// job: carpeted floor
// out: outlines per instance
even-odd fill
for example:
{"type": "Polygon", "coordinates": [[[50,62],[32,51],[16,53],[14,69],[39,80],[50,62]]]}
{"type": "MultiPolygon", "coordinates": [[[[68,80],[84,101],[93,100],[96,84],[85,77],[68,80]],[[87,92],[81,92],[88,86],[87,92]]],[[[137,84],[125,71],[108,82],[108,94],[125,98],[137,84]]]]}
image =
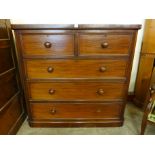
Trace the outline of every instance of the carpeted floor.
{"type": "MultiPolygon", "coordinates": [[[[136,107],[132,104],[127,104],[125,112],[125,121],[123,126],[121,127],[113,127],[93,128],[32,128],[28,125],[27,121],[24,122],[17,134],[20,135],[138,135],[140,132],[141,122],[143,113],[136,107]]],[[[145,135],[147,134],[151,135],[155,135],[155,126],[149,124],[146,129],[145,135]]]]}

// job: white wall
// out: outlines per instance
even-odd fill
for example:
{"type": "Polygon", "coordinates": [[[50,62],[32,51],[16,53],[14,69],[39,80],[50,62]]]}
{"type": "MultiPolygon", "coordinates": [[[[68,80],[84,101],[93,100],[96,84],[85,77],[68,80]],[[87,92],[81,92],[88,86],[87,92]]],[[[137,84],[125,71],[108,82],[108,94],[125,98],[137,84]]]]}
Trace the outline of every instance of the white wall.
{"type": "Polygon", "coordinates": [[[136,80],[137,74],[138,69],[139,59],[141,48],[143,36],[144,30],[144,25],[145,23],[143,19],[142,22],[142,26],[141,30],[139,30],[137,38],[137,41],[135,49],[135,53],[133,63],[130,82],[129,88],[129,92],[133,92],[134,90],[136,80]]]}
{"type": "MultiPolygon", "coordinates": [[[[98,21],[93,24],[142,24],[142,28],[138,33],[137,42],[136,46],[134,59],[133,63],[133,67],[132,70],[130,83],[129,88],[129,92],[133,92],[134,90],[134,89],[136,78],[138,66],[140,52],[142,40],[144,27],[144,20],[140,19],[121,19],[123,20],[115,18],[113,19],[103,19],[101,20],[105,22],[98,22],[98,21]]],[[[73,22],[75,21],[65,22],[64,19],[62,23],[59,19],[54,20],[46,18],[42,19],[33,19],[27,18],[29,19],[12,19],[11,22],[13,24],[63,24],[67,23],[69,24],[76,23],[75,24],[79,23],[88,24],[88,22],[86,21],[78,22],[77,20],[77,23],[73,22]]]]}

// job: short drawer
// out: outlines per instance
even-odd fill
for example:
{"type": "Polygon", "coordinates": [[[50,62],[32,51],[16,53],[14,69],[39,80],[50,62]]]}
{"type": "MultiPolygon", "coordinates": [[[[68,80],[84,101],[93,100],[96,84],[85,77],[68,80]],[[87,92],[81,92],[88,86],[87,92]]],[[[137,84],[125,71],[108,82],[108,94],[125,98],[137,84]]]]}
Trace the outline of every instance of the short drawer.
{"type": "Polygon", "coordinates": [[[121,54],[128,55],[129,53],[129,49],[131,44],[132,36],[133,35],[127,34],[119,34],[115,33],[117,34],[80,34],[79,37],[79,51],[80,55],[86,56],[89,55],[108,55],[112,54],[116,55],[121,54]]]}
{"type": "Polygon", "coordinates": [[[125,90],[124,89],[125,84],[123,83],[114,83],[92,82],[85,82],[78,81],[74,82],[34,82],[29,84],[29,93],[30,99],[35,100],[112,100],[123,99],[124,97],[125,90]]]}
{"type": "Polygon", "coordinates": [[[32,79],[40,79],[45,78],[43,79],[50,78],[101,78],[113,78],[125,77],[126,71],[127,61],[125,60],[110,60],[104,59],[106,60],[26,60],[25,63],[26,68],[27,78],[32,79]]]}
{"type": "Polygon", "coordinates": [[[107,103],[103,104],[95,103],[80,103],[72,104],[62,103],[64,104],[58,103],[32,103],[31,106],[32,115],[32,119],[41,120],[60,119],[116,119],[120,118],[123,106],[119,103],[110,103],[112,104],[107,103]]]}
{"type": "Polygon", "coordinates": [[[69,56],[73,56],[74,54],[74,35],[70,34],[43,34],[45,33],[41,34],[39,33],[38,35],[37,33],[31,34],[25,34],[25,33],[21,35],[22,45],[22,50],[24,54],[24,55],[33,56],[49,56],[58,57],[69,56]]]}

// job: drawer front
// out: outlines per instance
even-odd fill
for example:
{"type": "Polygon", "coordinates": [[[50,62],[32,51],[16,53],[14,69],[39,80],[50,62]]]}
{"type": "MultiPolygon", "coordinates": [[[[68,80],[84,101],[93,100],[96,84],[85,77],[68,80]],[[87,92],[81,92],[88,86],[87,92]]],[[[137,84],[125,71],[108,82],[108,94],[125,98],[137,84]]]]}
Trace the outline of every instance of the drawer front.
{"type": "Polygon", "coordinates": [[[35,104],[31,104],[32,116],[33,119],[43,120],[58,119],[115,119],[120,118],[121,113],[122,109],[122,104],[118,103],[106,104],[93,103],[81,104],[71,104],[63,103],[65,104],[53,103],[33,103],[35,104]]]}
{"type": "Polygon", "coordinates": [[[80,55],[103,55],[113,54],[117,55],[118,54],[126,54],[126,56],[129,52],[129,50],[131,43],[132,35],[126,34],[104,34],[106,35],[98,34],[80,34],[79,37],[79,49],[80,55]]]}
{"type": "Polygon", "coordinates": [[[15,74],[13,73],[15,72],[10,72],[0,77],[0,87],[1,91],[0,96],[0,102],[1,100],[0,104],[0,108],[1,108],[7,103],[9,99],[13,97],[18,91],[18,88],[15,74]]]}
{"type": "Polygon", "coordinates": [[[27,76],[29,79],[50,78],[106,78],[125,77],[125,76],[127,61],[123,60],[109,60],[105,59],[107,60],[29,60],[25,61],[25,65],[27,70],[27,76]]]}
{"type": "Polygon", "coordinates": [[[23,34],[21,35],[22,41],[22,49],[25,55],[34,56],[40,55],[43,56],[54,56],[59,57],[66,56],[70,56],[74,55],[74,35],[70,34],[52,34],[54,35],[50,34],[23,34]]]}
{"type": "Polygon", "coordinates": [[[124,96],[124,88],[125,84],[123,83],[115,83],[91,82],[79,82],[75,81],[77,82],[61,82],[37,83],[31,83],[29,84],[29,88],[30,98],[36,100],[81,100],[109,100],[122,99],[124,96]]]}

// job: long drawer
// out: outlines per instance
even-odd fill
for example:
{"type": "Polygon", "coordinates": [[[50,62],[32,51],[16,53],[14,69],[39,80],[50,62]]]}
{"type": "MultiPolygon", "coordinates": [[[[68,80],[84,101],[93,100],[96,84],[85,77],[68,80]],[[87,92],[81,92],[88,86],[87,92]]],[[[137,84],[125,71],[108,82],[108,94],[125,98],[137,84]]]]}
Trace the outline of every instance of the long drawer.
{"type": "Polygon", "coordinates": [[[42,56],[53,56],[55,57],[70,56],[74,55],[74,35],[70,34],[59,34],[41,33],[35,33],[31,34],[23,33],[25,34],[21,34],[22,46],[22,50],[24,55],[33,56],[41,55],[42,56]]]}
{"type": "Polygon", "coordinates": [[[59,103],[31,103],[31,106],[32,116],[34,120],[42,120],[61,119],[102,119],[115,119],[120,118],[122,110],[122,108],[123,108],[121,103],[107,103],[103,104],[95,103],[79,103],[73,104],[63,103],[65,104],[59,103]]]}
{"type": "Polygon", "coordinates": [[[129,47],[130,49],[132,39],[132,35],[130,34],[122,34],[118,33],[110,34],[104,33],[106,34],[95,34],[91,33],[93,34],[80,34],[78,39],[79,41],[79,51],[80,55],[97,55],[114,54],[114,55],[123,54],[128,55],[129,53],[129,47]]]}
{"type": "Polygon", "coordinates": [[[125,91],[124,89],[125,85],[124,83],[115,83],[91,82],[83,82],[78,81],[74,82],[39,82],[29,83],[29,87],[28,85],[29,91],[29,95],[30,99],[35,100],[112,100],[123,99],[125,94],[124,95],[125,91]]]}
{"type": "Polygon", "coordinates": [[[25,60],[25,65],[27,76],[27,78],[32,79],[38,79],[45,78],[43,79],[50,78],[114,78],[125,77],[127,62],[126,60],[111,60],[113,59],[107,60],[108,59],[103,60],[97,59],[99,60],[92,59],[94,60],[63,60],[57,59],[59,60],[25,60]]]}

